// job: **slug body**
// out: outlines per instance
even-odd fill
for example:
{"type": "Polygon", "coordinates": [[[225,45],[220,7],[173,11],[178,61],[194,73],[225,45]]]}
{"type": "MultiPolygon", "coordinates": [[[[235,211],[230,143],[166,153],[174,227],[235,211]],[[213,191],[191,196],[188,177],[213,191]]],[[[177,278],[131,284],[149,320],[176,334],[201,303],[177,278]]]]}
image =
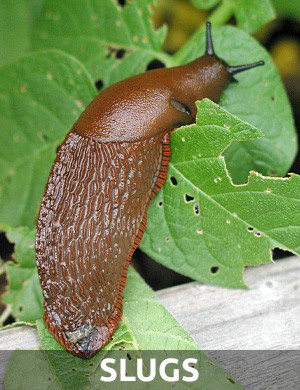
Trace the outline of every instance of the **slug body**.
{"type": "Polygon", "coordinates": [[[49,330],[60,343],[73,354],[88,359],[109,342],[118,326],[122,313],[122,292],[126,281],[127,269],[134,252],[140,242],[146,225],[147,211],[150,201],[165,182],[170,154],[169,134],[174,128],[195,122],[196,110],[195,102],[205,97],[217,102],[228,83],[233,80],[233,74],[263,63],[231,67],[214,55],[209,24],[207,24],[207,49],[205,55],[186,65],[168,69],[156,69],[119,82],[100,92],[81,115],[61,145],[51,170],[42,201],[37,226],[36,249],[36,261],[44,297],[44,320],[49,330]]]}

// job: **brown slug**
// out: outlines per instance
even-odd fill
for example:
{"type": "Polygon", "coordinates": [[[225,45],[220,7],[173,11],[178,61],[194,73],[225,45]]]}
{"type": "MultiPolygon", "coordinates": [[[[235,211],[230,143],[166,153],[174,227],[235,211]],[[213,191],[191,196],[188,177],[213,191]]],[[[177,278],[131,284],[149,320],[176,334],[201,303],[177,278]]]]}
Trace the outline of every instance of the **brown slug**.
{"type": "Polygon", "coordinates": [[[162,186],[166,177],[170,153],[169,134],[174,128],[195,122],[196,110],[196,101],[205,97],[217,102],[228,83],[234,81],[233,74],[264,64],[261,62],[240,66],[230,66],[214,54],[209,23],[207,23],[206,42],[206,53],[201,57],[185,65],[167,69],[157,69],[140,74],[119,82],[101,91],[81,115],[66,137],[58,152],[50,173],[41,204],[37,225],[36,248],[36,262],[44,297],[44,320],[49,330],[60,343],[75,356],[89,358],[109,342],[117,328],[122,314],[122,292],[125,285],[128,266],[135,250],[140,243],[145,229],[149,203],[162,186]]]}

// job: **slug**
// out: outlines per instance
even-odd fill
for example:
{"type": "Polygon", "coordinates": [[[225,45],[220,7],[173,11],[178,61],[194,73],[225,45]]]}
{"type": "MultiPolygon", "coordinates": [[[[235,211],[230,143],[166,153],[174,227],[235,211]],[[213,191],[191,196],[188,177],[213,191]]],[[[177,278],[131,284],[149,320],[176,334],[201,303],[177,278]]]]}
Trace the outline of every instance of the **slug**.
{"type": "Polygon", "coordinates": [[[167,69],[157,69],[140,74],[119,82],[101,91],[81,115],[67,135],[57,154],[50,173],[42,200],[37,223],[36,250],[36,261],[44,298],[44,320],[50,332],[71,354],[84,358],[90,358],[110,341],[118,326],[122,313],[122,292],[125,285],[128,266],[135,250],[140,243],[145,229],[149,203],[165,182],[170,156],[170,133],[174,128],[195,122],[196,110],[195,102],[206,97],[217,102],[228,83],[235,81],[233,76],[237,73],[263,64],[263,60],[249,65],[231,66],[215,55],[211,36],[210,23],[206,24],[206,53],[201,57],[185,65],[167,69]]]}

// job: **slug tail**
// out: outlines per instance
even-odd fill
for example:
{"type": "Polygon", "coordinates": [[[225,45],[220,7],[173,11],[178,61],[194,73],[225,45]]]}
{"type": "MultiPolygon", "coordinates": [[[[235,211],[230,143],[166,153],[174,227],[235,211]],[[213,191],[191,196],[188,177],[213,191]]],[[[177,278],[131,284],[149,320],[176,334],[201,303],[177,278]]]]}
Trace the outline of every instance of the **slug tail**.
{"type": "Polygon", "coordinates": [[[95,140],[85,138],[71,131],[59,151],[51,172],[42,202],[37,228],[36,251],[36,260],[44,296],[45,322],[48,329],[60,344],[75,356],[90,358],[110,341],[119,324],[122,314],[122,294],[127,278],[127,270],[134,252],[140,243],[146,226],[147,211],[150,201],[164,183],[170,156],[169,135],[161,135],[135,143],[100,143],[95,140]]]}

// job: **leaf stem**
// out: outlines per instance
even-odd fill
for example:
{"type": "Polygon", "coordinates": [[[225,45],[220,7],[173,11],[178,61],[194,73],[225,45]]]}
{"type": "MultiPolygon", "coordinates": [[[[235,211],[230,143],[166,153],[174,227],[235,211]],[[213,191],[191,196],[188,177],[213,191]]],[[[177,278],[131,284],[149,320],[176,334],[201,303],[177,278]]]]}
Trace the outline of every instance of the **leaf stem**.
{"type": "MultiPolygon", "coordinates": [[[[232,2],[225,0],[223,0],[219,6],[209,15],[208,19],[212,24],[213,27],[219,26],[223,25],[229,21],[233,14],[233,7],[232,2]]],[[[202,27],[203,28],[205,27],[205,23],[202,27]]]]}
{"type": "MultiPolygon", "coordinates": [[[[219,26],[226,24],[233,14],[233,6],[231,2],[227,0],[223,0],[220,4],[208,17],[207,21],[211,22],[213,28],[219,26]]],[[[200,35],[205,31],[206,27],[206,23],[203,23],[201,26],[193,35],[175,54],[172,58],[173,66],[181,64],[184,57],[187,51],[189,51],[191,47],[197,45],[198,40],[200,35]]]]}

